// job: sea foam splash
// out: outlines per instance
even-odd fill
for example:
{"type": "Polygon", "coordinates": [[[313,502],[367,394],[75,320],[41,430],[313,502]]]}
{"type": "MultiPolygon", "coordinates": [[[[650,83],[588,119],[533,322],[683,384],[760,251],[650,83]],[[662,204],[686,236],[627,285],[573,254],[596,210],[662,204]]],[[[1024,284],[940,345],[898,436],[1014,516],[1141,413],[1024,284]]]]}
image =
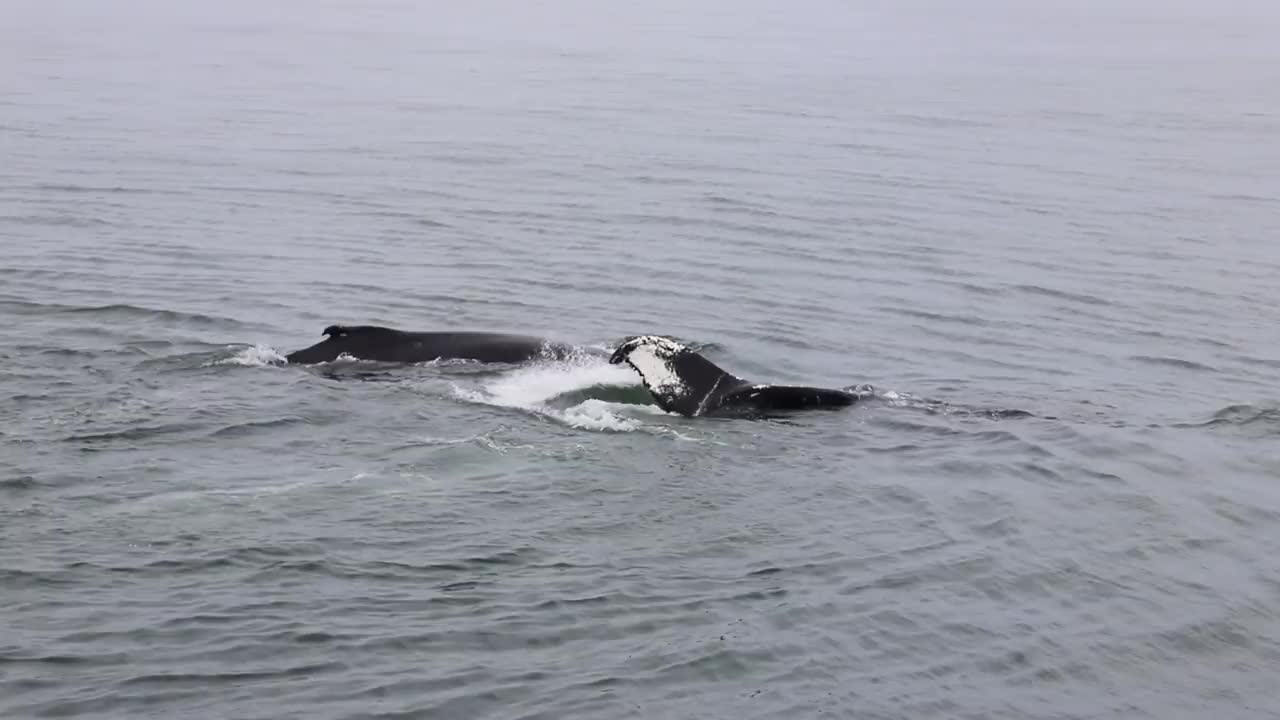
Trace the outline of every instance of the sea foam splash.
{"type": "Polygon", "coordinates": [[[628,368],[608,364],[599,358],[579,355],[564,361],[539,363],[519,368],[485,383],[478,388],[452,387],[456,396],[467,401],[496,406],[520,409],[557,420],[573,427],[592,430],[626,432],[641,429],[640,420],[619,414],[619,410],[663,413],[653,406],[629,405],[590,398],[570,407],[561,409],[549,404],[555,398],[596,387],[626,387],[640,385],[639,377],[628,368]]]}
{"type": "Polygon", "coordinates": [[[242,348],[232,356],[213,361],[210,365],[235,365],[253,367],[279,366],[287,363],[286,357],[273,348],[260,344],[250,347],[242,348]]]}

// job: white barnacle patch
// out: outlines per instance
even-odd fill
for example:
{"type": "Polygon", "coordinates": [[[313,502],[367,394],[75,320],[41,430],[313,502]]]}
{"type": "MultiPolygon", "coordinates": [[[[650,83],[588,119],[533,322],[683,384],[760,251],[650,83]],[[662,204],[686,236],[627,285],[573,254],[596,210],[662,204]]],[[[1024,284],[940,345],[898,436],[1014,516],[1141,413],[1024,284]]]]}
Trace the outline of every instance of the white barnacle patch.
{"type": "Polygon", "coordinates": [[[676,371],[673,361],[682,352],[687,351],[686,347],[668,338],[657,336],[641,336],[627,341],[619,350],[627,350],[626,360],[641,376],[644,383],[653,394],[668,398],[678,398],[683,397],[691,390],[676,371]]]}

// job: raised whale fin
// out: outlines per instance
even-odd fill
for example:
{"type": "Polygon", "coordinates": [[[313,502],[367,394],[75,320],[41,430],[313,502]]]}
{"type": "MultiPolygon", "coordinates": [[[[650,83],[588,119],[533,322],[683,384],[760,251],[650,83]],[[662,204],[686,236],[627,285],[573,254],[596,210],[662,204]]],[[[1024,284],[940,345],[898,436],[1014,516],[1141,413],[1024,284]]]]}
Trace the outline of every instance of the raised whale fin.
{"type": "Polygon", "coordinates": [[[724,395],[744,385],[745,381],[727,372],[689,348],[669,338],[651,335],[628,338],[611,354],[610,363],[617,364],[624,361],[639,373],[644,384],[663,410],[689,416],[697,416],[715,409],[724,395]]]}

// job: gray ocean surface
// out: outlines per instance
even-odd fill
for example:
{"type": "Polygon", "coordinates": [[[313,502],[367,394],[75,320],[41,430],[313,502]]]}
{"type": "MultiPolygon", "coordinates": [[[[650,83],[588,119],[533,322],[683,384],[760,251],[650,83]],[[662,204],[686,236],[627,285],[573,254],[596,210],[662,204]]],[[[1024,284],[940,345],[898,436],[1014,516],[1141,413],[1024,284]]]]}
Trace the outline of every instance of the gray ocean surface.
{"type": "Polygon", "coordinates": [[[1270,2],[934,1],[463,2],[195,2],[0,1],[0,718],[356,718],[1280,718],[1280,9],[1270,2]],[[752,381],[875,386],[878,395],[852,408],[765,420],[683,418],[658,411],[632,371],[592,356],[495,368],[472,363],[287,365],[282,358],[336,323],[534,333],[600,350],[636,333],[670,334],[752,381]]]}

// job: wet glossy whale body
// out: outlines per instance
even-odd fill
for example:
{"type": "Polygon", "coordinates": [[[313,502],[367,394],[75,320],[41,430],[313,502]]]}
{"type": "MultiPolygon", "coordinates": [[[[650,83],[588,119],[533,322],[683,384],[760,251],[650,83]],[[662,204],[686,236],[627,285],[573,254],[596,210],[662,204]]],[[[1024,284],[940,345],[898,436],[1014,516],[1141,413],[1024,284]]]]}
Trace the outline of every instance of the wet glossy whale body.
{"type": "Polygon", "coordinates": [[[569,346],[549,342],[538,337],[484,332],[408,332],[380,326],[335,326],[325,328],[326,339],[310,347],[290,353],[286,358],[290,364],[310,364],[333,361],[341,355],[363,360],[405,363],[423,362],[441,359],[463,359],[497,363],[518,363],[541,357],[561,357],[571,352],[569,346]]]}
{"type": "Polygon", "coordinates": [[[800,386],[755,384],[732,375],[684,345],[665,337],[648,335],[628,339],[617,348],[609,360],[614,364],[625,362],[637,371],[658,405],[667,411],[692,417],[713,414],[759,415],[770,412],[844,407],[855,403],[859,396],[846,390],[800,386]]]}

